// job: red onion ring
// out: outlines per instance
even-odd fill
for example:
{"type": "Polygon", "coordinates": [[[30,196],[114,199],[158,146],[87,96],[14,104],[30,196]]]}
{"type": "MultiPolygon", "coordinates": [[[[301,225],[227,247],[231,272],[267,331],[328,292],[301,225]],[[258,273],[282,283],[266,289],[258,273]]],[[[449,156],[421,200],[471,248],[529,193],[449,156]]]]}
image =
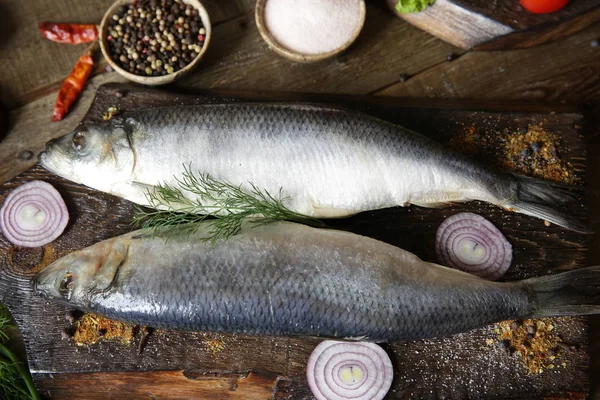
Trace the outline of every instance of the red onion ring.
{"type": "Polygon", "coordinates": [[[512,260],[512,246],[497,228],[489,221],[480,215],[465,212],[456,214],[448,218],[439,226],[436,236],[436,253],[438,258],[443,265],[461,270],[491,280],[495,280],[501,277],[509,268],[512,260]]]}
{"type": "Polygon", "coordinates": [[[41,181],[30,181],[13,190],[6,198],[0,210],[0,229],[8,241],[17,246],[30,247],[36,247],[45,245],[58,238],[65,228],[69,219],[68,211],[65,203],[58,191],[51,184],[41,181]]]}
{"type": "Polygon", "coordinates": [[[307,364],[307,379],[313,394],[318,400],[342,400],[346,399],[363,400],[380,400],[384,398],[392,384],[393,376],[393,368],[389,356],[381,347],[373,343],[363,342],[346,342],[327,340],[319,344],[312,353],[307,364]]]}

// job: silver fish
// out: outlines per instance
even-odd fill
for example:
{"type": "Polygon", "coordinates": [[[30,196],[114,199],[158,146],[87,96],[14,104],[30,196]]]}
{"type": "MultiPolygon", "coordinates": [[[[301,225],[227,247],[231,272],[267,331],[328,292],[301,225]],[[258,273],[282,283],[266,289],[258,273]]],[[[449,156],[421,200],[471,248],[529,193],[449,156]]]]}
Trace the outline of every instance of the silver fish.
{"type": "MultiPolygon", "coordinates": [[[[186,165],[217,180],[248,188],[249,182],[271,193],[277,193],[281,188],[289,199],[286,205],[295,212],[320,218],[348,216],[363,211],[413,204],[425,207],[435,207],[452,202],[479,200],[543,219],[578,232],[587,232],[586,227],[575,219],[558,211],[555,207],[570,201],[570,196],[553,183],[499,172],[478,164],[425,137],[406,129],[360,113],[312,105],[242,103],[168,107],[129,113],[101,124],[83,126],[61,138],[50,142],[39,157],[41,164],[50,171],[67,179],[122,197],[139,204],[148,205],[147,192],[162,182],[177,186],[176,178],[182,176],[186,165]]],[[[187,192],[187,197],[196,198],[195,194],[187,192]]]]}
{"type": "Polygon", "coordinates": [[[34,279],[34,289],[39,293],[118,320],[162,328],[270,335],[301,335],[366,339],[376,341],[417,339],[461,332],[506,319],[576,314],[600,313],[600,267],[591,267],[551,276],[506,283],[487,281],[472,275],[423,261],[411,253],[379,241],[347,232],[313,228],[294,223],[282,222],[259,226],[246,222],[239,234],[212,246],[200,241],[208,233],[206,221],[196,235],[169,239],[147,237],[138,231],[104,241],[65,256],[42,270],[34,279]]]}

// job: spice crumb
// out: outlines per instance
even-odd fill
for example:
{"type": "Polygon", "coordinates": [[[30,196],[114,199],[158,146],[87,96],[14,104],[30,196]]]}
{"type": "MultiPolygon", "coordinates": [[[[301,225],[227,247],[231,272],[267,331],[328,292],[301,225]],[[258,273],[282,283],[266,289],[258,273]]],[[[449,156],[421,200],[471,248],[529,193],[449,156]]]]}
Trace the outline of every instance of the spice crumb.
{"type": "Polygon", "coordinates": [[[119,113],[119,109],[115,106],[112,106],[108,108],[106,112],[104,112],[102,116],[105,121],[112,119],[113,117],[119,113]]]}
{"type": "Polygon", "coordinates": [[[489,160],[502,169],[557,182],[572,184],[579,182],[572,165],[560,157],[558,149],[562,145],[559,137],[547,131],[540,124],[531,124],[525,129],[516,131],[488,132],[475,126],[471,126],[450,140],[450,145],[460,151],[470,154],[476,154],[489,160]]]}
{"type": "Polygon", "coordinates": [[[114,341],[119,342],[125,345],[132,343],[134,336],[134,325],[124,323],[108,319],[95,314],[86,314],[75,323],[75,332],[73,336],[75,343],[79,346],[85,346],[93,344],[99,341],[114,341]]]}
{"type": "Polygon", "coordinates": [[[498,332],[496,340],[506,345],[498,347],[510,349],[512,355],[517,356],[523,364],[526,370],[528,375],[537,375],[542,373],[546,370],[561,367],[566,367],[566,362],[561,359],[566,353],[564,348],[569,346],[564,344],[559,336],[553,332],[554,325],[549,318],[535,320],[523,320],[517,324],[511,320],[498,323],[496,331],[498,332]]]}

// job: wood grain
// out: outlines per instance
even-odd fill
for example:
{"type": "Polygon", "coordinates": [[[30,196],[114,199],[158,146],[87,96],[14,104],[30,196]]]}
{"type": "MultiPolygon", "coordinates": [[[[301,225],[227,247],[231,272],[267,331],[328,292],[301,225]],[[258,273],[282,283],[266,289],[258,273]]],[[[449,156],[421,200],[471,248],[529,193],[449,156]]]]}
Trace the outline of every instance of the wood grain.
{"type": "Polygon", "coordinates": [[[562,22],[587,13],[598,8],[599,4],[594,0],[588,0],[570,1],[568,5],[556,12],[544,14],[535,14],[530,12],[525,9],[517,2],[509,0],[497,0],[493,1],[485,0],[450,0],[458,6],[465,8],[473,12],[495,20],[502,24],[509,26],[516,30],[527,30],[539,26],[562,22]]]}
{"type": "MultiPolygon", "coordinates": [[[[51,174],[37,166],[0,187],[0,200],[13,188],[25,181],[43,179],[55,185],[65,198],[72,218],[64,234],[57,240],[41,249],[14,248],[0,238],[0,301],[8,305],[21,329],[25,341],[29,364],[37,384],[59,398],[70,398],[84,373],[104,382],[105,387],[125,388],[139,380],[145,383],[154,370],[169,371],[166,376],[184,371],[188,374],[211,374],[217,382],[230,381],[232,375],[245,375],[252,371],[277,380],[275,398],[312,399],[304,374],[306,359],[320,340],[316,338],[259,337],[159,330],[151,336],[142,354],[138,354],[139,334],[131,346],[108,341],[85,347],[77,347],[69,340],[61,339],[61,330],[68,326],[65,316],[69,308],[33,295],[28,281],[40,268],[59,257],[103,239],[128,231],[133,206],[127,201],[74,184],[51,174]],[[222,350],[215,351],[209,344],[215,340],[222,344],[222,350]],[[135,374],[114,374],[117,370],[135,374]]],[[[587,327],[585,318],[562,318],[555,321],[557,331],[566,342],[577,346],[577,351],[568,355],[566,367],[539,375],[527,375],[520,362],[506,351],[487,342],[495,339],[492,326],[450,337],[384,345],[394,362],[396,374],[389,398],[568,398],[570,392],[585,393],[588,389],[587,327]]],[[[433,240],[435,229],[444,218],[460,210],[477,212],[493,221],[515,246],[514,264],[505,279],[512,280],[584,266],[588,264],[585,237],[554,226],[546,227],[537,219],[510,213],[489,205],[474,202],[445,209],[397,208],[365,213],[343,220],[329,221],[334,227],[352,231],[404,247],[425,259],[434,261],[433,240]]],[[[576,164],[581,178],[586,179],[581,164],[585,157],[585,146],[575,125],[582,124],[582,115],[568,107],[521,109],[511,112],[504,108],[495,112],[492,106],[462,109],[458,103],[434,104],[410,104],[411,99],[249,93],[244,97],[252,99],[331,101],[385,118],[444,141],[473,124],[483,128],[482,134],[492,135],[504,127],[520,129],[530,123],[543,121],[547,130],[562,136],[564,143],[564,156],[576,164]]],[[[211,95],[180,94],[119,85],[107,85],[98,88],[98,95],[84,121],[98,121],[108,106],[116,104],[122,110],[162,104],[191,104],[228,100],[211,95]]],[[[215,389],[211,386],[199,390],[198,398],[224,398],[229,392],[229,386],[221,386],[222,392],[201,392],[215,389]]],[[[585,208],[582,203],[571,210],[577,217],[585,220],[585,208]]],[[[90,393],[80,398],[106,398],[106,393],[90,393]]],[[[264,399],[264,392],[258,392],[247,399],[264,399]]]]}
{"type": "Polygon", "coordinates": [[[216,400],[225,399],[241,400],[254,399],[269,399],[275,390],[279,378],[275,375],[255,373],[237,374],[195,374],[178,371],[118,372],[43,375],[38,377],[39,387],[40,392],[49,398],[57,399],[61,398],[70,399],[92,399],[100,396],[104,399],[119,400],[124,400],[145,398],[150,399],[158,399],[162,398],[186,400],[196,398],[212,399],[216,400]]]}
{"type": "MultiPolygon", "coordinates": [[[[438,0],[424,11],[417,13],[398,14],[401,18],[446,41],[464,49],[483,50],[492,50],[525,48],[534,46],[569,35],[590,26],[600,20],[600,4],[595,0],[583,0],[570,2],[566,7],[556,12],[547,14],[534,14],[524,9],[516,0],[438,0]]],[[[398,0],[387,0],[389,6],[393,9],[398,0]]]]}
{"type": "Polygon", "coordinates": [[[22,104],[27,93],[51,86],[53,90],[58,90],[59,85],[66,77],[79,57],[85,49],[87,45],[68,45],[55,43],[43,38],[38,30],[38,25],[40,21],[94,23],[99,23],[105,9],[111,4],[112,0],[90,1],[69,0],[56,4],[52,1],[4,1],[0,3],[0,25],[2,32],[0,36],[0,50],[3,54],[0,58],[0,68],[3,72],[0,84],[0,99],[9,109],[22,104]]]}
{"type": "MultiPolygon", "coordinates": [[[[256,90],[302,91],[324,93],[331,92],[361,94],[368,93],[397,80],[404,73],[413,74],[445,59],[446,55],[456,49],[397,19],[390,13],[369,4],[368,11],[369,17],[361,36],[349,51],[335,59],[312,65],[300,65],[278,56],[270,50],[261,38],[254,23],[253,13],[247,13],[215,27],[210,48],[202,62],[194,72],[175,84],[181,90],[209,88],[256,90]],[[405,47],[400,44],[404,39],[413,43],[414,47],[405,47]],[[420,51],[420,47],[427,47],[427,53],[420,51]]],[[[97,86],[107,82],[123,82],[124,78],[113,72],[99,75],[90,80],[82,96],[65,119],[57,123],[50,122],[56,93],[52,91],[11,112],[10,116],[11,124],[10,131],[0,145],[0,182],[4,182],[35,164],[36,158],[23,159],[18,156],[24,151],[31,151],[34,155],[43,149],[44,142],[73,130],[89,107],[97,86]]]]}
{"type": "MultiPolygon", "coordinates": [[[[0,100],[10,109],[20,107],[40,96],[51,93],[55,95],[61,84],[87,45],[72,45],[55,43],[43,38],[37,29],[40,21],[99,24],[102,17],[114,0],[103,0],[99,1],[89,0],[66,0],[59,3],[46,0],[44,1],[13,1],[0,3],[0,26],[2,30],[0,37],[0,50],[2,54],[0,61],[0,68],[3,72],[3,78],[0,84],[0,100]]],[[[209,1],[205,5],[210,15],[213,26],[217,26],[222,23],[251,12],[254,6],[254,0],[228,0],[227,2],[209,1]]],[[[104,69],[106,63],[102,63],[100,71],[104,69]]]]}
{"type": "Polygon", "coordinates": [[[591,42],[600,37],[600,24],[561,41],[551,43],[525,52],[520,50],[484,53],[469,53],[451,62],[440,64],[405,82],[395,84],[375,93],[380,95],[399,96],[423,96],[435,98],[494,99],[557,102],[590,102],[600,100],[600,47],[591,47],[591,42]]]}

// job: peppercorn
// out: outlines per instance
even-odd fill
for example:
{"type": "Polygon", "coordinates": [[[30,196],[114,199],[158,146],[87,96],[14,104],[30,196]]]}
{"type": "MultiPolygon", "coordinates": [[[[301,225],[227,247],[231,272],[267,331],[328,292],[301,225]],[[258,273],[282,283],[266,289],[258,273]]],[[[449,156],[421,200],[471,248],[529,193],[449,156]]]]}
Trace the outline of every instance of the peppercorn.
{"type": "Polygon", "coordinates": [[[129,72],[149,76],[158,76],[172,73],[186,67],[201,51],[206,39],[206,29],[203,25],[197,9],[185,4],[180,0],[138,0],[133,4],[120,7],[108,23],[108,35],[109,52],[116,63],[129,72]]]}

